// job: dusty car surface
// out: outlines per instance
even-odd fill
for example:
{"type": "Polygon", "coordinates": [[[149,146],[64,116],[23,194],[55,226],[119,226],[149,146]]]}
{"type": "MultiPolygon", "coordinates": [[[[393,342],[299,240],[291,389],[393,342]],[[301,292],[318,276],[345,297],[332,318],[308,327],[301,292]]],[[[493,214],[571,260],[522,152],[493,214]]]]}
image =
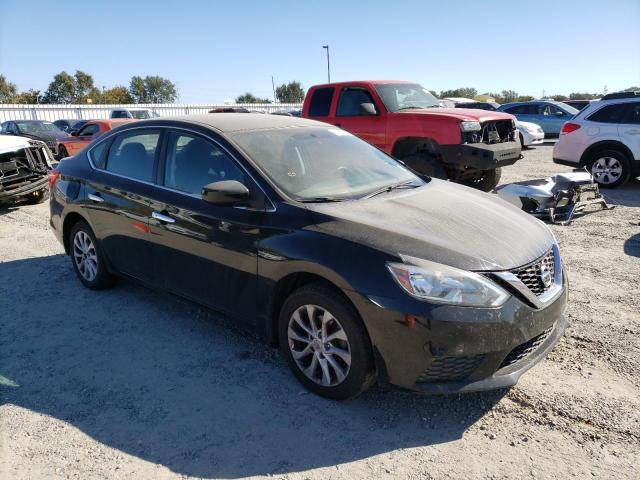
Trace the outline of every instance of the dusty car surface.
{"type": "Polygon", "coordinates": [[[48,174],[54,159],[51,152],[44,142],[17,136],[0,136],[0,205],[14,202],[23,199],[31,203],[39,203],[47,198],[48,190],[48,174]]]}
{"type": "Polygon", "coordinates": [[[64,246],[79,280],[90,289],[109,287],[117,274],[180,295],[221,312],[281,347],[293,373],[305,387],[323,396],[340,399],[357,396],[377,380],[420,392],[461,392],[509,386],[553,348],[565,329],[566,281],[556,241],[545,225],[496,197],[445,181],[418,177],[398,161],[342,129],[318,122],[286,116],[225,113],[142,121],[110,131],[76,156],[66,160],[51,175],[50,225],[64,246]]]}

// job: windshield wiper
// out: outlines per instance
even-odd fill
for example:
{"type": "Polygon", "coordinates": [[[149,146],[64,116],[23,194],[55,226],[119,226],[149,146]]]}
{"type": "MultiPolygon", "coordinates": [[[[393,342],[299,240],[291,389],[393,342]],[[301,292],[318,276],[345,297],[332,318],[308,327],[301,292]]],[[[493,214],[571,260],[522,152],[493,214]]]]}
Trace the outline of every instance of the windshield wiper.
{"type": "Polygon", "coordinates": [[[360,198],[367,199],[383,193],[387,193],[397,189],[406,188],[416,188],[421,185],[414,185],[415,180],[410,180],[402,183],[390,185],[380,189],[372,192],[360,198]]]}
{"type": "Polygon", "coordinates": [[[310,197],[297,200],[303,203],[322,203],[339,202],[347,200],[347,198],[335,197],[324,197],[321,196],[317,197],[310,197]]]}

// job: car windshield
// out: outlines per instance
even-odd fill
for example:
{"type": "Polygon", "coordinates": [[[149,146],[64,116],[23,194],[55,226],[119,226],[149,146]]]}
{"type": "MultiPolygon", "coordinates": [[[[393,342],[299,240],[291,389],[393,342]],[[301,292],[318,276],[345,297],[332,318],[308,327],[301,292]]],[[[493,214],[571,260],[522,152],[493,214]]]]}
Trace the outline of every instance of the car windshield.
{"type": "Polygon", "coordinates": [[[52,123],[48,122],[15,122],[19,130],[23,133],[49,132],[59,132],[61,131],[57,126],[52,123]]]}
{"type": "Polygon", "coordinates": [[[254,162],[259,169],[288,196],[300,201],[332,201],[365,197],[387,187],[394,187],[406,184],[423,185],[422,180],[404,167],[400,163],[374,147],[345,131],[337,128],[311,127],[289,128],[243,132],[232,135],[232,139],[254,162]]]}
{"type": "Polygon", "coordinates": [[[392,112],[396,112],[400,110],[420,108],[435,108],[440,106],[438,99],[422,86],[418,84],[377,84],[375,88],[388,111],[392,112]]]}
{"type": "Polygon", "coordinates": [[[567,104],[556,104],[558,107],[562,109],[566,112],[572,115],[578,114],[579,110],[567,104]]]}
{"type": "Polygon", "coordinates": [[[146,119],[153,118],[148,110],[130,110],[130,112],[133,118],[138,119],[146,119]]]}

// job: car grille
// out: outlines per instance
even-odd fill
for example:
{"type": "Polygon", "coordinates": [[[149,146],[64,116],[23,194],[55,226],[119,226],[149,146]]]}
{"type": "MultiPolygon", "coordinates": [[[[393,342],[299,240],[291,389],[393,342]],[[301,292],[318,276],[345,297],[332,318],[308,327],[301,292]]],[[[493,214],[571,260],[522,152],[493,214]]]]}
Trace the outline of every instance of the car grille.
{"type": "Polygon", "coordinates": [[[462,380],[471,374],[484,359],[485,355],[475,355],[477,356],[457,357],[434,357],[434,360],[429,369],[420,375],[417,380],[418,383],[424,383],[462,380]]]}
{"type": "Polygon", "coordinates": [[[525,358],[536,350],[542,345],[549,336],[553,330],[554,326],[552,326],[538,335],[514,348],[501,363],[499,369],[505,368],[514,364],[525,358]]]}
{"type": "Polygon", "coordinates": [[[537,296],[541,295],[548,291],[554,284],[555,280],[555,258],[553,249],[538,261],[525,267],[512,271],[513,274],[517,276],[519,280],[537,296]],[[545,277],[549,280],[545,283],[545,277]]]}

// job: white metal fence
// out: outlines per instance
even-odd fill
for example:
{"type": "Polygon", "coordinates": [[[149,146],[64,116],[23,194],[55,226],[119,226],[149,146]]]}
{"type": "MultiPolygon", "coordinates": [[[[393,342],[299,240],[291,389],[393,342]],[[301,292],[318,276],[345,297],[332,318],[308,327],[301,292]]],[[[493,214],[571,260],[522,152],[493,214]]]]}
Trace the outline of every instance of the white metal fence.
{"type": "Polygon", "coordinates": [[[146,104],[124,105],[71,105],[49,104],[26,105],[22,104],[0,104],[0,122],[11,120],[41,120],[54,121],[60,119],[91,119],[108,118],[112,109],[125,108],[148,108],[156,112],[161,116],[173,116],[206,113],[214,108],[235,107],[243,107],[253,111],[270,112],[291,110],[303,108],[301,104],[146,104]]]}

